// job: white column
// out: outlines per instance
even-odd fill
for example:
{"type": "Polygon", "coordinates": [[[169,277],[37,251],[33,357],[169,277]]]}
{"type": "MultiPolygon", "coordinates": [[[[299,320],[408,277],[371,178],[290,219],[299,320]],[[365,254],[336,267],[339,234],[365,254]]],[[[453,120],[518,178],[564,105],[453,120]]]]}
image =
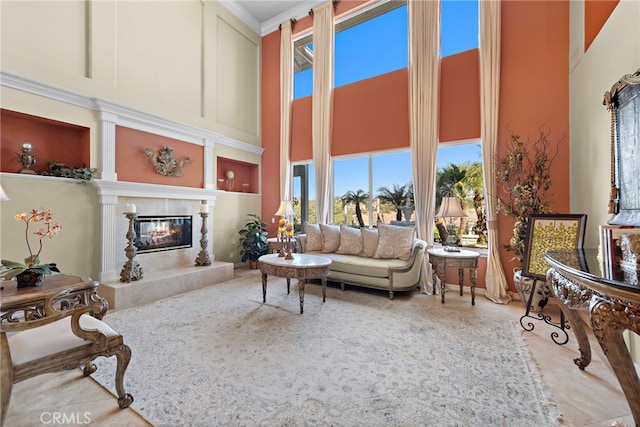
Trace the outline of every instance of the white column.
{"type": "Polygon", "coordinates": [[[207,190],[216,190],[216,177],[215,175],[216,171],[214,165],[214,147],[215,143],[212,139],[208,138],[203,138],[204,152],[204,188],[207,190]]]}
{"type": "Polygon", "coordinates": [[[118,119],[118,116],[112,113],[101,111],[100,115],[101,121],[101,169],[101,179],[109,181],[117,181],[117,174],[115,170],[116,123],[118,119]]]}
{"type": "Polygon", "coordinates": [[[101,247],[100,271],[98,280],[102,282],[116,280],[118,276],[115,263],[116,237],[116,212],[118,196],[100,195],[101,217],[101,231],[100,235],[102,236],[101,247]]]}

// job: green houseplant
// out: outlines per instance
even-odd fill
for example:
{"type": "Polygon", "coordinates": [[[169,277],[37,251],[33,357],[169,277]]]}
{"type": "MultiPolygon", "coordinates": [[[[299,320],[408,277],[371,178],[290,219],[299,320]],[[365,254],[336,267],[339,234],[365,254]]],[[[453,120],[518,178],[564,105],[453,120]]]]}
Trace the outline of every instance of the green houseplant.
{"type": "Polygon", "coordinates": [[[42,210],[34,209],[29,212],[15,215],[15,219],[25,223],[25,241],[29,252],[29,256],[25,258],[23,263],[7,260],[1,260],[3,270],[0,273],[0,278],[7,279],[11,279],[15,278],[18,284],[18,288],[33,286],[41,286],[43,275],[49,275],[53,272],[60,272],[55,263],[40,263],[39,256],[43,248],[43,241],[44,237],[53,238],[62,228],[58,223],[54,224],[51,210],[42,210]],[[43,223],[37,230],[33,232],[37,237],[38,249],[34,251],[31,244],[29,230],[31,226],[39,223],[43,223]]]}
{"type": "Polygon", "coordinates": [[[240,237],[239,241],[240,245],[241,262],[246,262],[248,261],[251,268],[257,268],[257,261],[259,257],[268,253],[268,237],[267,224],[261,220],[260,216],[256,214],[248,214],[249,220],[241,230],[239,230],[240,237]]]}

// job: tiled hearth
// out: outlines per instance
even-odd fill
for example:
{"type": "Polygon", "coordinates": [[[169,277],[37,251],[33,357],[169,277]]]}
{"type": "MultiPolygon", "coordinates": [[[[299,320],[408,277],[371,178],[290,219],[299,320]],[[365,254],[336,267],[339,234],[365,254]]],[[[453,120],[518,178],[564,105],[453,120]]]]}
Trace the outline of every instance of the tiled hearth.
{"type": "Polygon", "coordinates": [[[118,280],[100,283],[99,292],[109,303],[109,308],[123,309],[148,303],[179,294],[201,288],[230,279],[234,274],[234,268],[232,263],[213,261],[211,266],[189,266],[145,272],[143,279],[124,284],[118,280]]]}

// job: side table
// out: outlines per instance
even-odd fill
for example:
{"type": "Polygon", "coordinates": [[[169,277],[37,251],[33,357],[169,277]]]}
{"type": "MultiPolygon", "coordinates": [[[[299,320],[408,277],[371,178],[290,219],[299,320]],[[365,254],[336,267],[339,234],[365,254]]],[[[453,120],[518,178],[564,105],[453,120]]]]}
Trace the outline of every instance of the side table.
{"type": "Polygon", "coordinates": [[[471,285],[472,305],[475,305],[475,292],[477,273],[477,269],[479,253],[472,251],[462,249],[458,251],[447,251],[442,248],[428,248],[427,252],[429,256],[429,261],[432,266],[434,283],[437,276],[441,284],[441,300],[444,305],[445,299],[445,280],[447,267],[453,267],[458,269],[460,294],[463,295],[463,286],[464,268],[469,269],[471,285]]]}

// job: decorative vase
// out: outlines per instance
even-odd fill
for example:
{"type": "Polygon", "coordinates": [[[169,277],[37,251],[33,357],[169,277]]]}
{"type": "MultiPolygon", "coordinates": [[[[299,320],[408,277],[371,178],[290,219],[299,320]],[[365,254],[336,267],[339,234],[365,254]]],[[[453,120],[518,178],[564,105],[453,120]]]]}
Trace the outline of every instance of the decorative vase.
{"type": "Polygon", "coordinates": [[[28,269],[23,272],[15,276],[17,283],[17,288],[35,287],[42,286],[42,282],[44,275],[40,270],[36,269],[28,269]]]}
{"type": "MultiPolygon", "coordinates": [[[[523,305],[526,307],[533,288],[534,279],[526,277],[523,277],[520,269],[514,269],[514,284],[517,290],[523,305]]],[[[531,302],[531,310],[537,312],[541,312],[548,302],[551,291],[545,280],[538,280],[536,284],[535,293],[531,302]]]]}

